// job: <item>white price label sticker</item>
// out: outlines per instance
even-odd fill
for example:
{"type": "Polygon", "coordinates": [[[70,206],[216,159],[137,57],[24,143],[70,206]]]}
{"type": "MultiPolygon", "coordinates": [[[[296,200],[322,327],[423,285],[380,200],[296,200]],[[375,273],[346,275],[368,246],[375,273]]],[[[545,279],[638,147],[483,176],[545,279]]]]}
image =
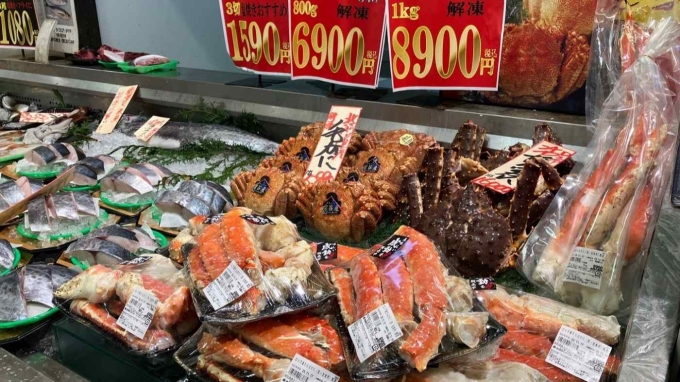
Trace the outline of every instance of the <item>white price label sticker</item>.
{"type": "Polygon", "coordinates": [[[150,325],[155,313],[159,300],[155,295],[139,287],[135,287],[133,292],[123,310],[116,323],[118,325],[138,338],[143,339],[150,325]]]}
{"type": "Polygon", "coordinates": [[[205,295],[215,310],[217,310],[232,302],[242,295],[254,285],[252,281],[244,271],[240,268],[236,262],[232,261],[220,276],[203,289],[205,295]]]}
{"type": "Polygon", "coordinates": [[[296,353],[289,367],[283,377],[283,382],[338,382],[340,378],[336,375],[325,369],[317,365],[311,361],[297,354],[296,353]]]}
{"type": "Polygon", "coordinates": [[[596,289],[600,289],[603,270],[606,256],[606,252],[582,247],[575,247],[564,274],[564,282],[569,282],[596,289]]]}
{"type": "Polygon", "coordinates": [[[566,326],[562,326],[554,342],[545,361],[577,377],[589,382],[595,382],[599,381],[612,348],[609,346],[585,334],[566,326]]]}
{"type": "Polygon", "coordinates": [[[387,346],[402,336],[403,334],[393,313],[389,305],[384,304],[363,317],[348,327],[350,335],[360,362],[363,362],[378,351],[387,346]]]}

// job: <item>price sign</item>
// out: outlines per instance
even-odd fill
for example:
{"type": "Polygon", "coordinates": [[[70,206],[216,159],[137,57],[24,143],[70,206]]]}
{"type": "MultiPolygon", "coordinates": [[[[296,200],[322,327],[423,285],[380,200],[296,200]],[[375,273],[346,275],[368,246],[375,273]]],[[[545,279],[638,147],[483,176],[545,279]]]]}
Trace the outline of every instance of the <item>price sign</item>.
{"type": "Polygon", "coordinates": [[[169,118],[160,117],[156,116],[152,116],[149,120],[134,133],[134,136],[143,141],[149,141],[154,134],[169,121],[169,118]]]}
{"type": "Polygon", "coordinates": [[[289,8],[288,0],[240,0],[232,1],[220,0],[222,17],[227,50],[235,65],[242,69],[260,74],[277,75],[290,75],[289,36],[288,24],[289,8]]]}
{"type": "Polygon", "coordinates": [[[476,90],[497,90],[500,65],[500,56],[505,13],[505,0],[388,0],[387,15],[393,90],[423,89],[476,90]]]}
{"type": "Polygon", "coordinates": [[[122,116],[137,89],[138,85],[134,85],[130,86],[123,86],[118,89],[114,98],[98,127],[95,132],[99,134],[107,134],[111,133],[122,116]]]}
{"type": "Polygon", "coordinates": [[[35,32],[39,29],[35,8],[32,0],[4,0],[0,2],[0,48],[11,48],[34,49],[36,36],[35,32]]]}
{"type": "Polygon", "coordinates": [[[339,0],[330,2],[321,0],[289,0],[292,67],[292,79],[316,79],[334,83],[373,88],[377,87],[378,77],[384,42],[385,19],[384,17],[386,0],[339,0]]]}

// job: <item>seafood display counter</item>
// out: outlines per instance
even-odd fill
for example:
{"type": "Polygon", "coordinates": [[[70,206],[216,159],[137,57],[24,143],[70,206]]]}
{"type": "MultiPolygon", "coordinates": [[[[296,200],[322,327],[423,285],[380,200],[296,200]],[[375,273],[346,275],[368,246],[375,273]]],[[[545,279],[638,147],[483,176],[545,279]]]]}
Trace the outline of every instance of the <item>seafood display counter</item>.
{"type": "MultiPolygon", "coordinates": [[[[433,221],[441,216],[422,214],[423,204],[439,212],[453,192],[485,214],[490,247],[505,239],[504,255],[535,221],[528,209],[516,233],[499,210],[518,209],[514,196],[508,206],[494,200],[494,208],[484,207],[485,194],[455,188],[492,169],[543,141],[576,154],[572,159],[577,163],[589,157],[587,146],[593,135],[582,117],[520,109],[463,103],[440,106],[436,93],[398,94],[348,91],[312,81],[290,82],[260,80],[255,76],[186,69],[139,76],[112,70],[77,67],[58,61],[45,65],[18,59],[0,59],[0,92],[39,109],[87,107],[106,110],[120,86],[138,85],[138,90],[117,128],[121,142],[97,142],[100,152],[78,152],[69,145],[51,143],[31,148],[16,167],[23,171],[56,167],[61,161],[73,168],[66,192],[33,198],[19,227],[45,242],[60,230],[46,223],[50,208],[68,210],[83,221],[86,238],[65,245],[71,237],[61,237],[64,259],[94,265],[66,284],[54,285],[54,301],[70,318],[53,325],[60,346],[71,342],[82,354],[96,348],[97,335],[129,348],[134,355],[160,356],[148,370],[164,369],[172,351],[177,364],[167,365],[167,379],[186,372],[214,377],[224,370],[213,360],[227,345],[268,350],[268,357],[254,352],[267,366],[266,371],[251,367],[249,378],[280,379],[295,354],[281,353],[260,326],[305,333],[306,325],[326,325],[319,317],[332,317],[342,340],[319,353],[312,343],[304,356],[329,370],[337,370],[345,351],[352,379],[390,378],[427,367],[428,362],[471,359],[497,346],[508,325],[493,301],[527,300],[526,304],[540,304],[540,296],[484,291],[474,304],[460,286],[462,277],[493,275],[508,266],[508,256],[474,265],[446,252],[433,221]],[[250,113],[262,124],[260,132],[281,146],[244,132],[236,135],[227,127],[171,122],[147,144],[161,148],[178,148],[207,137],[238,145],[253,142],[271,158],[249,157],[247,170],[228,178],[234,198],[220,185],[204,179],[175,178],[174,170],[141,161],[121,164],[106,154],[131,143],[127,137],[145,122],[135,114],[171,116],[194,109],[196,104],[217,104],[229,114],[250,113]],[[374,194],[360,185],[332,184],[322,189],[302,185],[296,177],[305,171],[290,157],[300,159],[301,141],[317,142],[329,109],[333,105],[363,107],[357,135],[348,140],[352,164],[337,175],[345,180],[360,176],[379,191],[374,194]],[[348,327],[381,305],[365,296],[343,301],[343,282],[361,284],[370,276],[382,281],[383,298],[392,308],[397,323],[409,335],[397,351],[380,353],[367,363],[365,351],[352,345],[348,327]],[[245,259],[237,271],[257,284],[234,302],[213,293],[225,265],[216,255],[215,239],[225,227],[237,233],[232,245],[252,247],[258,256],[252,265],[245,259]],[[147,335],[134,337],[110,323],[137,297],[133,292],[138,285],[163,294],[147,335]],[[336,242],[336,258],[320,264],[304,256],[310,245],[298,235],[294,224],[303,225],[336,242]],[[184,265],[192,286],[184,286],[183,276],[156,255],[138,263],[135,255],[164,247],[158,230],[176,238],[170,242],[169,258],[184,265]],[[345,225],[319,221],[315,208],[333,212],[354,203],[354,213],[345,225]],[[365,246],[384,245],[370,256],[339,243],[361,240],[380,230],[391,232],[365,246]],[[239,326],[240,342],[197,328],[199,320],[220,327],[239,326]],[[446,330],[431,344],[418,343],[417,335],[428,336],[427,320],[448,322],[446,330]],[[385,211],[396,214],[397,205],[410,213],[408,226],[392,225],[380,217],[385,211]],[[91,204],[93,198],[122,220],[113,223],[96,208],[79,208],[78,200],[91,204]],[[86,289],[87,282],[103,282],[114,276],[115,288],[86,289]],[[393,142],[405,137],[426,149],[410,151],[393,142]],[[450,151],[438,145],[450,143],[464,167],[453,170],[450,151]],[[411,272],[407,283],[391,283],[389,272],[411,272]],[[174,178],[175,188],[156,193],[161,179],[174,178]],[[446,288],[448,302],[438,302],[433,283],[446,288]],[[401,288],[414,291],[410,301],[393,299],[401,288]],[[406,201],[393,197],[402,181],[408,190],[406,201]],[[282,190],[274,199],[256,199],[274,187],[282,190]],[[202,217],[230,209],[233,204],[239,204],[216,221],[202,217]],[[327,303],[336,287],[339,307],[327,303]],[[79,186],[96,193],[83,200],[79,186]],[[425,173],[439,176],[417,179],[423,162],[425,173]],[[144,228],[117,227],[113,224],[136,223],[144,228]],[[153,266],[153,287],[145,272],[153,266]],[[386,176],[378,163],[393,168],[386,176]],[[205,204],[195,203],[191,196],[200,195],[205,204]],[[384,258],[375,254],[397,248],[384,258]],[[342,261],[350,251],[353,262],[342,261]],[[430,346],[426,355],[419,353],[426,345],[430,346]],[[403,238],[412,243],[401,249],[403,238]]],[[[619,325],[588,312],[569,310],[571,317],[547,314],[535,320],[565,323],[579,316],[605,344],[618,344],[618,352],[603,365],[606,374],[620,381],[665,381],[678,331],[680,250],[677,234],[680,212],[671,206],[668,190],[662,190],[663,202],[641,281],[628,310],[617,313],[625,332],[609,335],[619,325]]],[[[568,159],[563,162],[529,161],[533,174],[522,172],[520,184],[527,180],[533,197],[539,177],[545,179],[542,191],[553,196],[574,164],[568,159]]],[[[124,355],[102,350],[108,365],[130,365],[124,355]]],[[[80,357],[60,347],[62,361],[95,363],[92,357],[80,357]]],[[[144,159],[159,154],[145,148],[125,148],[126,154],[141,152],[144,159]]],[[[557,335],[555,330],[542,327],[544,344],[557,335]]],[[[29,180],[16,180],[16,189],[31,188],[29,180]]],[[[225,362],[242,373],[248,366],[225,362]]],[[[322,243],[312,244],[318,258],[322,243]]],[[[136,365],[130,375],[147,367],[136,365]]],[[[469,213],[461,204],[459,214],[469,213]]]]}

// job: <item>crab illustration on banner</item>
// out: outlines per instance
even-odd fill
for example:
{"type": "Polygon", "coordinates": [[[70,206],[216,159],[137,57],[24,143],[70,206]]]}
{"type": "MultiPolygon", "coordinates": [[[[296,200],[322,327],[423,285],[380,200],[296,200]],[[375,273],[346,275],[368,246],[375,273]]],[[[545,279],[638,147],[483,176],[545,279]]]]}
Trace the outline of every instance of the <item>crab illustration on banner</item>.
{"type": "Polygon", "coordinates": [[[235,65],[242,69],[259,74],[276,75],[290,75],[290,44],[288,24],[288,18],[290,10],[288,0],[266,0],[228,1],[220,0],[221,12],[227,50],[235,65]]]}
{"type": "Polygon", "coordinates": [[[479,90],[497,90],[499,74],[506,0],[475,0],[471,1],[443,0],[388,0],[387,16],[392,84],[394,91],[418,89],[479,90]]]}
{"type": "Polygon", "coordinates": [[[542,141],[520,155],[501,166],[473,180],[472,183],[485,187],[502,194],[506,194],[514,190],[517,184],[518,178],[524,166],[524,162],[533,158],[543,158],[550,166],[554,167],[572,157],[577,152],[575,151],[547,141],[542,141]]]}
{"type": "Polygon", "coordinates": [[[290,29],[292,64],[291,71],[293,79],[313,79],[340,84],[372,88],[377,87],[384,44],[386,0],[339,0],[333,1],[311,0],[288,0],[290,11],[290,29]]]}
{"type": "Polygon", "coordinates": [[[304,179],[307,183],[312,184],[323,181],[333,181],[336,177],[348,148],[350,143],[350,139],[354,133],[362,108],[356,107],[332,106],[324,126],[322,133],[304,177],[304,179]]]}

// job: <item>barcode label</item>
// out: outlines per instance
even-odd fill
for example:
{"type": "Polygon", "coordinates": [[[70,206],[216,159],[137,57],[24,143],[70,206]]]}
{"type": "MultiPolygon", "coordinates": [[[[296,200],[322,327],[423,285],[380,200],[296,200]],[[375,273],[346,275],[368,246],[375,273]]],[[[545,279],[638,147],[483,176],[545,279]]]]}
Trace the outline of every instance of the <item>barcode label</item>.
{"type": "Polygon", "coordinates": [[[370,313],[366,315],[348,327],[350,335],[360,362],[363,362],[378,351],[387,346],[402,336],[403,334],[391,309],[388,304],[384,304],[370,313]]]}
{"type": "Polygon", "coordinates": [[[140,339],[143,339],[150,325],[155,313],[159,301],[156,296],[140,287],[135,287],[132,294],[129,299],[117,321],[116,324],[140,339]]]}
{"type": "Polygon", "coordinates": [[[600,290],[601,281],[604,268],[604,264],[606,256],[606,252],[582,247],[575,247],[564,274],[564,282],[569,282],[600,290]]]}
{"type": "Polygon", "coordinates": [[[211,304],[214,309],[217,310],[237,299],[254,285],[252,281],[244,271],[233,260],[220,276],[203,289],[204,294],[211,304]]]}
{"type": "Polygon", "coordinates": [[[599,381],[612,348],[609,346],[585,334],[566,326],[562,326],[554,342],[545,361],[577,377],[589,382],[595,382],[599,381]]]}
{"type": "Polygon", "coordinates": [[[340,378],[336,375],[325,369],[317,365],[311,361],[297,354],[296,353],[289,367],[283,377],[283,382],[338,382],[340,378]]]}

